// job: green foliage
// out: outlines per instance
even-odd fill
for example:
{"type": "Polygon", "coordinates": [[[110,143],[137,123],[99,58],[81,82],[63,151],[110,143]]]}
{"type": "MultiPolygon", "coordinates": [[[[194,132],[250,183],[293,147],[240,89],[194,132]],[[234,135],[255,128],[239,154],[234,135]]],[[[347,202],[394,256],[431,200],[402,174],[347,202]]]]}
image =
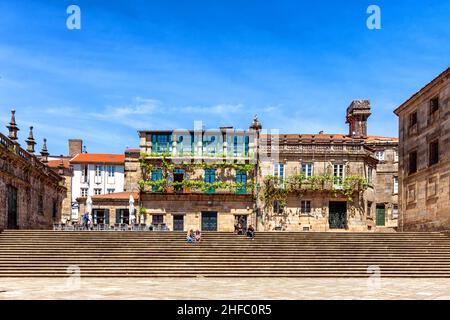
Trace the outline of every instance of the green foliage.
{"type": "Polygon", "coordinates": [[[369,186],[366,178],[354,175],[342,178],[327,174],[307,177],[303,174],[297,174],[299,175],[294,175],[284,180],[278,177],[272,176],[267,176],[263,183],[261,199],[263,202],[266,208],[272,208],[274,200],[278,200],[282,206],[285,206],[289,194],[300,195],[307,191],[331,191],[336,196],[340,194],[346,197],[349,202],[353,202],[353,198],[356,193],[361,192],[369,186]]]}

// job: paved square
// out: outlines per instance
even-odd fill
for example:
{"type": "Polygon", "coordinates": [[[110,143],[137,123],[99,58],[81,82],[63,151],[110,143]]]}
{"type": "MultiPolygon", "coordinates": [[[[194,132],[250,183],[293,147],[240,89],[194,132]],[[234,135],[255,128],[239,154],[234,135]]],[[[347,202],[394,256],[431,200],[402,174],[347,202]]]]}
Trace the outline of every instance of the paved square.
{"type": "Polygon", "coordinates": [[[87,299],[91,300],[112,299],[144,299],[148,300],[157,299],[257,299],[291,299],[295,300],[310,299],[328,300],[341,299],[450,299],[450,279],[441,278],[411,279],[396,278],[392,279],[322,278],[210,278],[60,278],[1,278],[0,283],[0,299],[87,299]]]}

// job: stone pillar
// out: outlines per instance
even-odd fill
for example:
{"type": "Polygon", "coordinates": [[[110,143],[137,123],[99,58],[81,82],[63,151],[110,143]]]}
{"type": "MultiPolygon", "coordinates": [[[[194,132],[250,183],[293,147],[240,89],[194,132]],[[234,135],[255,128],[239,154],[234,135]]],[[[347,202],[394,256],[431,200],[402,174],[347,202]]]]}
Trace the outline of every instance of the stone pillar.
{"type": "Polygon", "coordinates": [[[40,160],[44,163],[48,163],[48,161],[49,151],[48,153],[46,142],[47,144],[47,140],[45,137],[43,140],[43,146],[41,152],[42,160],[40,160]]]}
{"type": "Polygon", "coordinates": [[[29,153],[33,153],[35,152],[35,148],[34,147],[36,144],[35,140],[33,136],[33,126],[30,126],[29,135],[27,141],[26,139],[27,146],[27,150],[29,153]]]}
{"type": "Polygon", "coordinates": [[[20,129],[17,127],[15,119],[15,112],[17,112],[13,109],[12,111],[11,109],[11,118],[10,122],[8,126],[6,126],[9,131],[8,138],[14,142],[16,142],[18,139],[18,135],[17,133],[20,129]]]}

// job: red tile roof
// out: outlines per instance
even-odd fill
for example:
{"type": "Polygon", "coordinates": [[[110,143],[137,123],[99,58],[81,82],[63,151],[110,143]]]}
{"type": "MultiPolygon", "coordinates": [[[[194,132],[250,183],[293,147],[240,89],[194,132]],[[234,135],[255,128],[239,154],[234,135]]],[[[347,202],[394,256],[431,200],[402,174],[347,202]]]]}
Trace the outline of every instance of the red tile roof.
{"type": "MultiPolygon", "coordinates": [[[[317,141],[320,140],[327,141],[331,140],[346,141],[353,140],[350,136],[343,134],[334,134],[322,133],[320,134],[288,134],[266,135],[262,135],[260,139],[268,139],[272,136],[277,136],[280,142],[285,139],[292,140],[313,140],[317,141]]],[[[365,139],[367,142],[380,141],[398,141],[398,138],[393,137],[373,136],[369,136],[365,139]]]]}
{"type": "MultiPolygon", "coordinates": [[[[60,159],[58,160],[49,160],[48,163],[47,163],[50,168],[59,168],[60,164],[61,164],[61,160],[60,159]]],[[[63,159],[63,165],[65,169],[69,169],[70,165],[69,161],[71,160],[67,159],[63,159]]]]}
{"type": "Polygon", "coordinates": [[[73,157],[70,161],[71,164],[88,163],[99,163],[120,164],[124,164],[125,160],[125,155],[121,154],[97,154],[87,153],[77,154],[74,158],[73,157]]]}
{"type": "MultiPolygon", "coordinates": [[[[118,192],[116,193],[107,194],[101,195],[97,195],[91,196],[92,200],[128,200],[132,194],[135,201],[139,199],[139,193],[137,192],[118,192]]],[[[87,200],[87,197],[81,197],[79,199],[87,200]]]]}

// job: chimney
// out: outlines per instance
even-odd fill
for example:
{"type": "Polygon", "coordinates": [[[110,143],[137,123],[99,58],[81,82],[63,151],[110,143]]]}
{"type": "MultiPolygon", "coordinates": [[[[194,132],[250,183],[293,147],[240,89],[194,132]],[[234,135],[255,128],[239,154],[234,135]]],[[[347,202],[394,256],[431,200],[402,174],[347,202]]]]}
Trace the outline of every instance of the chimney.
{"type": "Polygon", "coordinates": [[[34,147],[36,144],[35,140],[33,136],[33,126],[30,126],[29,135],[28,139],[26,140],[27,146],[27,150],[29,153],[33,153],[35,152],[35,148],[34,147]]]}
{"type": "Polygon", "coordinates": [[[68,140],[69,150],[69,156],[72,157],[76,156],[77,154],[81,154],[83,151],[83,141],[80,139],[70,139],[68,140]]]}
{"type": "Polygon", "coordinates": [[[346,116],[346,121],[349,125],[349,136],[356,139],[363,139],[367,138],[367,121],[371,114],[371,108],[369,100],[354,100],[347,109],[346,116]]]}
{"type": "Polygon", "coordinates": [[[18,136],[17,133],[19,130],[19,129],[16,124],[15,117],[15,112],[17,112],[13,109],[12,111],[11,109],[11,118],[10,122],[8,126],[6,126],[9,131],[8,138],[13,141],[15,142],[18,140],[18,136]]]}

